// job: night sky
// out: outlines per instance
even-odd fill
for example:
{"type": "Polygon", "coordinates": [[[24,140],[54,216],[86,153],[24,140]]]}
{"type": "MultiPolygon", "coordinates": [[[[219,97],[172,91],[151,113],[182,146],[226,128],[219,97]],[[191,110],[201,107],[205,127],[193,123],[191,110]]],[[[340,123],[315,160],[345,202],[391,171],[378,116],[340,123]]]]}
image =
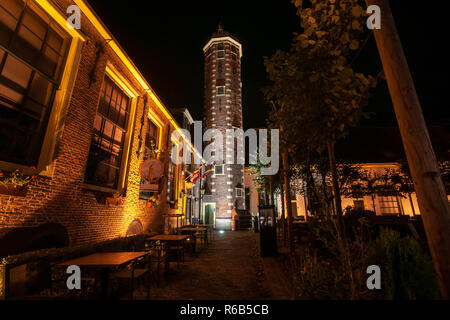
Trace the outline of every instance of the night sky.
{"type": "MultiPolygon", "coordinates": [[[[296,14],[296,10],[289,0],[255,1],[143,1],[129,0],[125,2],[116,3],[109,0],[88,0],[91,5],[137,66],[168,108],[188,107],[195,120],[201,120],[203,111],[203,47],[217,28],[219,21],[223,19],[225,29],[237,37],[243,45],[242,75],[244,124],[245,128],[264,127],[267,113],[260,88],[268,84],[262,57],[271,55],[278,49],[288,50],[294,33],[300,31],[300,20],[296,14]]],[[[415,5],[406,6],[404,1],[391,1],[392,8],[423,109],[428,124],[450,124],[450,112],[447,97],[450,87],[449,75],[450,67],[447,45],[446,10],[415,5]]],[[[372,99],[366,110],[377,114],[369,120],[363,121],[362,125],[395,126],[395,118],[385,82],[380,81],[372,99]]],[[[382,70],[373,35],[355,63],[357,70],[375,75],[382,70]]]]}

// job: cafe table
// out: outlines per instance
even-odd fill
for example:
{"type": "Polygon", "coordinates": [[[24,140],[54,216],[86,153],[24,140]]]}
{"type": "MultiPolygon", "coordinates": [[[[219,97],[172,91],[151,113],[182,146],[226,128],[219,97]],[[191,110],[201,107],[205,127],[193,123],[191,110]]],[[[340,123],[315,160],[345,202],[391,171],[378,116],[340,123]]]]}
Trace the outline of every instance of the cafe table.
{"type": "MultiPolygon", "coordinates": [[[[152,237],[147,237],[146,240],[147,241],[153,242],[158,241],[165,243],[168,250],[170,250],[171,247],[176,246],[182,246],[184,249],[184,242],[190,237],[187,235],[173,235],[159,234],[161,235],[150,236],[152,237]]],[[[170,266],[170,262],[168,260],[166,263],[166,272],[167,272],[170,266]]]]}
{"type": "Polygon", "coordinates": [[[101,274],[100,280],[101,284],[101,298],[107,298],[109,275],[111,270],[119,268],[142,259],[149,252],[105,252],[103,253],[97,253],[65,261],[56,265],[58,267],[67,267],[73,265],[79,266],[83,273],[83,269],[100,270],[101,274]]]}
{"type": "Polygon", "coordinates": [[[200,232],[201,234],[201,243],[203,244],[206,238],[206,242],[207,240],[207,228],[203,227],[188,227],[186,228],[182,228],[181,231],[184,232],[189,232],[190,235],[192,235],[196,233],[196,232],[200,232]]]}
{"type": "Polygon", "coordinates": [[[214,224],[199,224],[196,226],[202,227],[206,227],[208,230],[210,234],[210,239],[213,240],[214,240],[214,224]]]}

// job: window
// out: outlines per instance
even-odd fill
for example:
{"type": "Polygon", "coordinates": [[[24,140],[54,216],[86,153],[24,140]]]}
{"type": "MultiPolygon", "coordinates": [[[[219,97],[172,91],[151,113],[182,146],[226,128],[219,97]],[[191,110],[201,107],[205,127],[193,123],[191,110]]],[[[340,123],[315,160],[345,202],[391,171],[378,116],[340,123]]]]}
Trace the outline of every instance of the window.
{"type": "Polygon", "coordinates": [[[94,133],[91,142],[85,178],[86,183],[98,186],[116,189],[118,185],[126,132],[130,108],[130,98],[107,76],[105,76],[100,95],[100,100],[96,117],[94,123],[94,133]]]}
{"type": "Polygon", "coordinates": [[[159,136],[159,129],[152,121],[148,119],[148,123],[147,128],[145,140],[145,157],[148,158],[152,156],[157,149],[158,148],[159,136]]]}
{"type": "Polygon", "coordinates": [[[355,199],[353,200],[354,208],[357,210],[365,210],[365,204],[363,199],[355,199]]]}
{"type": "Polygon", "coordinates": [[[46,20],[34,12],[21,1],[17,0],[0,1],[0,151],[0,160],[31,166],[36,166],[39,158],[55,94],[59,84],[62,68],[69,42],[68,35],[58,28],[50,19],[46,20]]]}
{"type": "Polygon", "coordinates": [[[223,43],[219,43],[217,47],[217,57],[219,58],[223,58],[224,56],[224,47],[223,43]]]}
{"type": "Polygon", "coordinates": [[[401,214],[400,209],[397,197],[395,196],[386,196],[382,197],[379,197],[379,200],[382,214],[390,215],[391,214],[401,214]]]}
{"type": "Polygon", "coordinates": [[[225,86],[218,86],[217,89],[217,95],[225,95],[225,86]]]}
{"type": "Polygon", "coordinates": [[[236,197],[242,197],[244,196],[244,192],[243,188],[236,188],[236,197]]]}
{"type": "MultiPolygon", "coordinates": [[[[145,138],[145,142],[144,161],[157,155],[155,152],[159,146],[158,141],[159,143],[159,128],[149,119],[147,119],[147,128],[145,138]]],[[[141,189],[140,187],[139,198],[146,200],[150,199],[154,192],[155,191],[146,191],[141,189]]],[[[140,185],[147,185],[152,184],[142,179],[140,181],[140,185]]]]}
{"type": "Polygon", "coordinates": [[[224,165],[215,165],[214,170],[215,175],[223,175],[224,173],[224,165]]]}
{"type": "MultiPolygon", "coordinates": [[[[179,165],[174,165],[170,159],[169,161],[167,191],[167,201],[171,203],[173,206],[171,207],[176,207],[178,198],[178,175],[179,165]]],[[[174,144],[175,143],[171,142],[171,150],[175,149],[174,148],[174,144]]]]}

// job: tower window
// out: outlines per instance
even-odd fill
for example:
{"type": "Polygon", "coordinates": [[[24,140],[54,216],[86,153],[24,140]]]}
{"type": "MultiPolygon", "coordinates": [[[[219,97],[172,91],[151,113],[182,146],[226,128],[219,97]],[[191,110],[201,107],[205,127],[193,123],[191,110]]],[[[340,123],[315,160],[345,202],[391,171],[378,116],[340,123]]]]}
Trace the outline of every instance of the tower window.
{"type": "Polygon", "coordinates": [[[214,170],[214,174],[217,175],[223,175],[224,173],[224,165],[215,165],[214,170]]]}
{"type": "Polygon", "coordinates": [[[217,95],[225,95],[225,86],[218,86],[217,89],[217,95]]]}
{"type": "Polygon", "coordinates": [[[236,197],[243,197],[244,195],[244,189],[242,188],[236,188],[236,197]]]}
{"type": "Polygon", "coordinates": [[[217,57],[220,58],[224,58],[224,50],[219,50],[217,54],[217,57]]]}
{"type": "Polygon", "coordinates": [[[232,60],[235,61],[237,60],[237,54],[233,53],[232,54],[232,60]]]}
{"type": "Polygon", "coordinates": [[[218,43],[218,50],[224,50],[224,44],[222,43],[218,43]]]}

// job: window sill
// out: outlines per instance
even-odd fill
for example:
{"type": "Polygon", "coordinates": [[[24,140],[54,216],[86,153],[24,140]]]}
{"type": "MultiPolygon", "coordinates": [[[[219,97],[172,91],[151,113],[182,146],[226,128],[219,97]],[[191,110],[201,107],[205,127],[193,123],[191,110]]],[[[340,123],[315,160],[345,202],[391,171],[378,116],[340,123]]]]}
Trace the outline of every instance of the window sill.
{"type": "Polygon", "coordinates": [[[3,171],[12,172],[19,170],[26,176],[37,176],[41,177],[52,178],[53,176],[54,169],[54,165],[52,164],[48,166],[41,170],[33,168],[23,165],[9,162],[1,161],[0,162],[0,171],[3,170],[3,171]]]}
{"type": "Polygon", "coordinates": [[[82,188],[87,190],[101,192],[111,194],[118,194],[120,190],[116,189],[110,188],[98,186],[90,184],[83,183],[82,186],[82,188]]]}

